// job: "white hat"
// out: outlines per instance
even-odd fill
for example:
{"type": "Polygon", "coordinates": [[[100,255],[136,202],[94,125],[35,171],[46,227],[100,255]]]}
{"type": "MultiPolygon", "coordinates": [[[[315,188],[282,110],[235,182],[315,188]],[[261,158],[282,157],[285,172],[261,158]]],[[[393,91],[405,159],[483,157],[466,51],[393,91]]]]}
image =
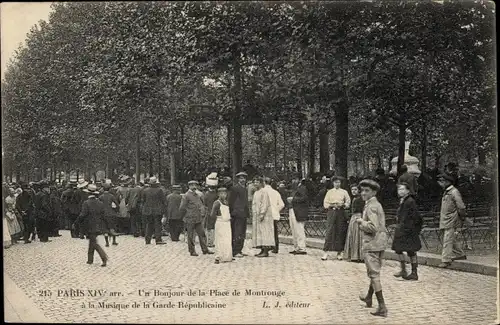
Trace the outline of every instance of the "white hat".
{"type": "Polygon", "coordinates": [[[83,188],[87,186],[88,185],[90,184],[87,181],[83,180],[79,180],[78,183],[77,188],[83,188]]]}
{"type": "Polygon", "coordinates": [[[111,179],[106,179],[105,182],[107,184],[111,184],[112,183],[111,179]]]}
{"type": "Polygon", "coordinates": [[[153,176],[149,178],[149,182],[150,184],[154,184],[158,183],[158,181],[156,177],[153,176]]]}
{"type": "Polygon", "coordinates": [[[209,186],[216,186],[218,185],[218,181],[217,174],[218,173],[214,172],[210,174],[209,174],[206,179],[206,185],[209,186]]]}
{"type": "Polygon", "coordinates": [[[97,186],[94,184],[89,184],[87,188],[83,190],[84,192],[94,194],[100,194],[97,190],[97,186]]]}

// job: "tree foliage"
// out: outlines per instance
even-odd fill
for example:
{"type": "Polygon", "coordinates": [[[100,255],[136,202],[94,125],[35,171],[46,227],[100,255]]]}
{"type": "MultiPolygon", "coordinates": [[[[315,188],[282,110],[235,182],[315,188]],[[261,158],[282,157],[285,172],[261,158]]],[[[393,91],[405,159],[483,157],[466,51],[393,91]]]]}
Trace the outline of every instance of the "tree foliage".
{"type": "MultiPolygon", "coordinates": [[[[481,164],[494,150],[494,67],[493,6],[486,2],[399,2],[387,1],[343,3],[342,2],[137,2],[55,3],[48,21],[34,26],[9,66],[2,82],[3,141],[6,160],[11,170],[28,170],[39,167],[102,169],[105,163],[124,165],[132,154],[139,134],[142,168],[146,167],[151,159],[160,160],[170,151],[185,161],[200,160],[208,141],[192,133],[214,130],[217,140],[214,152],[219,163],[227,159],[224,131],[231,131],[236,146],[242,133],[246,144],[232,155],[249,157],[255,154],[257,146],[262,157],[254,160],[282,166],[304,154],[296,130],[287,137],[285,130],[318,126],[321,130],[319,137],[334,135],[336,170],[346,175],[348,160],[364,161],[364,157],[390,157],[397,153],[397,134],[408,127],[414,131],[417,149],[427,147],[427,156],[436,158],[454,152],[463,157],[479,157],[481,164]],[[257,137],[240,128],[247,125],[266,125],[257,137]],[[190,135],[185,147],[180,134],[187,130],[190,135]],[[281,148],[279,157],[272,158],[273,147],[281,148]]],[[[322,148],[319,152],[328,153],[330,148],[322,148]]]]}

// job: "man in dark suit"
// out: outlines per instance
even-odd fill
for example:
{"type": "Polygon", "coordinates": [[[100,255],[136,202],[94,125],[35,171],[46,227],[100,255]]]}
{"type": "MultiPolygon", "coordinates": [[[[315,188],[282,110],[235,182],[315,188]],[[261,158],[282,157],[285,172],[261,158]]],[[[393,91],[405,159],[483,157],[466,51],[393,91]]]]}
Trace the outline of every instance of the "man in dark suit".
{"type": "MultiPolygon", "coordinates": [[[[67,190],[64,190],[61,196],[61,200],[63,207],[63,211],[66,215],[69,220],[71,226],[78,217],[81,209],[81,196],[76,191],[76,183],[70,182],[67,186],[67,190]]],[[[71,238],[78,238],[80,233],[80,226],[75,224],[75,229],[71,229],[71,238]]]]}
{"type": "Polygon", "coordinates": [[[105,267],[107,263],[108,257],[101,246],[97,243],[97,237],[102,231],[103,226],[102,224],[104,216],[104,204],[96,198],[99,194],[95,185],[96,184],[89,184],[87,189],[83,190],[88,196],[88,199],[83,203],[81,211],[78,218],[72,226],[73,228],[84,219],[87,226],[87,236],[89,240],[88,255],[87,264],[93,264],[94,251],[97,251],[102,261],[102,267],[105,267]]]}
{"type": "Polygon", "coordinates": [[[53,203],[50,196],[50,187],[49,183],[45,181],[41,181],[39,184],[41,189],[35,196],[35,211],[37,227],[38,236],[41,242],[49,242],[49,236],[51,221],[53,217],[54,208],[53,203]]]}
{"type": "Polygon", "coordinates": [[[231,218],[232,244],[233,256],[241,258],[246,255],[242,253],[246,236],[247,220],[249,214],[248,197],[248,191],[246,185],[247,174],[245,172],[241,172],[236,175],[238,183],[232,186],[228,194],[228,201],[230,210],[231,218]]]}
{"type": "Polygon", "coordinates": [[[30,235],[34,232],[34,217],[33,213],[34,209],[34,197],[27,184],[23,183],[21,186],[23,192],[17,197],[16,202],[16,206],[17,210],[21,213],[22,219],[24,226],[24,233],[23,238],[25,243],[31,243],[30,239],[30,235]]]}
{"type": "Polygon", "coordinates": [[[165,219],[161,220],[165,223],[168,222],[169,225],[170,237],[172,241],[179,241],[179,236],[182,232],[184,228],[184,224],[179,210],[182,198],[180,193],[181,189],[181,185],[173,185],[172,187],[173,193],[169,194],[166,198],[167,203],[166,214],[165,219]]]}
{"type": "Polygon", "coordinates": [[[213,254],[213,252],[209,251],[207,245],[207,239],[202,224],[205,213],[205,207],[201,198],[196,191],[198,182],[193,180],[188,183],[189,189],[182,198],[179,210],[186,226],[188,239],[188,248],[191,256],[198,256],[195,250],[195,232],[198,235],[203,254],[213,254]]]}
{"type": "Polygon", "coordinates": [[[157,245],[167,244],[162,239],[162,230],[161,219],[166,207],[166,198],[158,183],[156,177],[150,177],[149,182],[150,186],[145,188],[142,192],[140,197],[140,201],[143,202],[142,209],[142,214],[146,220],[146,229],[145,238],[146,244],[150,244],[154,229],[155,241],[157,245]]]}
{"type": "Polygon", "coordinates": [[[137,183],[136,186],[130,188],[126,195],[125,199],[125,203],[127,206],[130,215],[131,223],[131,230],[135,238],[140,236],[144,237],[145,233],[145,224],[142,219],[140,208],[140,199],[141,187],[139,183],[137,183]]]}

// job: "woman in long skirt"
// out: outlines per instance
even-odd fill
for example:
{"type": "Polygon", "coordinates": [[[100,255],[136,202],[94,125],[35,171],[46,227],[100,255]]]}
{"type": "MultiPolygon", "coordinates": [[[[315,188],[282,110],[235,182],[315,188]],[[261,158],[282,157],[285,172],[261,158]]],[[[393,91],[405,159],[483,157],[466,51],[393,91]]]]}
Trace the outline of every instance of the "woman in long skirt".
{"type": "Polygon", "coordinates": [[[346,235],[348,227],[348,222],[345,210],[350,207],[351,200],[348,192],[340,187],[342,178],[340,177],[333,177],[333,183],[334,187],[327,192],[324,199],[324,208],[327,209],[327,230],[324,247],[324,254],[321,259],[325,261],[328,259],[330,251],[337,252],[337,260],[343,260],[343,252],[346,239],[346,235]]]}
{"type": "Polygon", "coordinates": [[[230,213],[227,198],[227,190],[224,186],[218,189],[218,200],[213,203],[211,214],[211,218],[214,219],[216,218],[214,239],[215,249],[215,263],[218,264],[221,262],[230,262],[233,260],[232,245],[231,222],[230,213]]]}
{"type": "Polygon", "coordinates": [[[9,248],[12,244],[12,239],[10,235],[6,213],[4,213],[3,216],[3,247],[5,248],[9,248]]]}
{"type": "Polygon", "coordinates": [[[346,241],[344,249],[344,258],[349,261],[356,262],[363,262],[362,245],[362,233],[359,228],[359,225],[356,221],[356,219],[362,218],[362,214],[364,206],[364,202],[361,198],[359,194],[359,189],[357,185],[351,185],[351,191],[353,198],[351,208],[351,217],[350,222],[348,228],[346,241]]]}
{"type": "Polygon", "coordinates": [[[5,199],[6,217],[9,233],[12,239],[13,244],[17,242],[17,239],[19,239],[22,233],[22,229],[18,219],[20,218],[16,210],[16,202],[15,191],[13,188],[9,188],[9,195],[5,199]]]}

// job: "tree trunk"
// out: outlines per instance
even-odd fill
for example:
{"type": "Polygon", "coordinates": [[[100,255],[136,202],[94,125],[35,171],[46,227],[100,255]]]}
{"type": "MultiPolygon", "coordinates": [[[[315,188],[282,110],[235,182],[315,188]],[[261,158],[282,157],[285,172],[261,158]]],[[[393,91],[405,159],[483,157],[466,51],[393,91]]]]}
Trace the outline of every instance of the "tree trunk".
{"type": "Polygon", "coordinates": [[[440,166],[440,161],[441,155],[436,154],[434,155],[435,161],[435,169],[438,170],[439,170],[440,166]]]}
{"type": "Polygon", "coordinates": [[[299,136],[299,146],[297,164],[297,170],[300,174],[302,178],[303,174],[302,171],[303,147],[303,121],[299,122],[299,131],[298,129],[299,136]]]}
{"type": "Polygon", "coordinates": [[[422,127],[422,135],[421,154],[422,154],[421,159],[421,170],[423,173],[427,172],[427,152],[428,154],[427,147],[427,141],[428,143],[427,136],[427,127],[425,122],[422,127]]]}
{"type": "Polygon", "coordinates": [[[479,147],[478,150],[478,162],[480,166],[482,166],[486,165],[486,153],[484,149],[479,147]]]}
{"type": "Polygon", "coordinates": [[[185,168],[186,167],[184,163],[184,149],[185,151],[184,144],[184,127],[181,126],[180,130],[181,144],[181,156],[180,158],[181,168],[185,168]]]}
{"type": "Polygon", "coordinates": [[[319,143],[320,149],[319,147],[320,153],[319,161],[320,165],[320,172],[322,173],[326,173],[329,171],[330,167],[330,163],[329,142],[329,132],[328,128],[325,123],[321,123],[319,127],[319,143]]]}
{"type": "Polygon", "coordinates": [[[153,162],[153,154],[154,153],[150,152],[149,157],[149,177],[152,177],[154,175],[153,162]]]}
{"type": "Polygon", "coordinates": [[[139,124],[136,131],[136,145],[135,166],[136,180],[136,184],[139,184],[140,180],[140,137],[141,129],[140,122],[139,124]]]}
{"type": "Polygon", "coordinates": [[[315,172],[315,161],[316,155],[315,157],[316,151],[316,130],[314,125],[310,125],[309,136],[309,164],[309,173],[308,173],[311,177],[315,172]]]}
{"type": "Polygon", "coordinates": [[[347,178],[348,158],[348,136],[349,108],[346,101],[341,101],[335,110],[335,122],[336,126],[335,141],[335,174],[343,177],[347,178]]]}
{"type": "Polygon", "coordinates": [[[158,152],[158,179],[161,180],[162,178],[162,166],[161,159],[162,155],[161,140],[161,134],[159,129],[158,128],[157,134],[158,152]]]}
{"type": "Polygon", "coordinates": [[[233,179],[235,179],[235,175],[239,172],[242,167],[242,127],[240,121],[235,119],[233,122],[233,142],[232,169],[233,179]]]}
{"type": "Polygon", "coordinates": [[[286,159],[287,161],[286,154],[286,125],[284,125],[282,126],[283,132],[283,169],[286,173],[287,167],[286,169],[287,164],[286,159]]]}
{"type": "Polygon", "coordinates": [[[108,155],[106,155],[106,159],[105,174],[105,178],[111,178],[111,175],[109,173],[109,159],[108,155]]]}
{"type": "Polygon", "coordinates": [[[170,179],[171,185],[177,184],[176,183],[176,164],[175,149],[173,145],[171,152],[170,153],[170,179]]]}
{"type": "Polygon", "coordinates": [[[232,126],[230,123],[227,127],[227,140],[228,148],[227,163],[227,167],[230,168],[232,163],[232,157],[231,159],[232,153],[232,126]]]}
{"type": "Polygon", "coordinates": [[[234,67],[234,76],[235,80],[234,91],[234,98],[233,98],[235,107],[234,111],[233,120],[233,168],[232,174],[234,180],[236,173],[238,173],[242,166],[242,127],[241,114],[240,97],[242,93],[242,73],[240,63],[240,53],[237,49],[233,51],[234,67]]]}
{"type": "Polygon", "coordinates": [[[278,164],[277,139],[277,127],[275,124],[273,129],[274,143],[274,170],[275,174],[277,172],[278,164]]]}
{"type": "Polygon", "coordinates": [[[397,169],[397,173],[398,177],[400,176],[401,172],[401,167],[404,163],[405,145],[406,137],[405,139],[406,133],[406,127],[405,123],[401,123],[399,126],[398,145],[398,154],[397,169]]]}

